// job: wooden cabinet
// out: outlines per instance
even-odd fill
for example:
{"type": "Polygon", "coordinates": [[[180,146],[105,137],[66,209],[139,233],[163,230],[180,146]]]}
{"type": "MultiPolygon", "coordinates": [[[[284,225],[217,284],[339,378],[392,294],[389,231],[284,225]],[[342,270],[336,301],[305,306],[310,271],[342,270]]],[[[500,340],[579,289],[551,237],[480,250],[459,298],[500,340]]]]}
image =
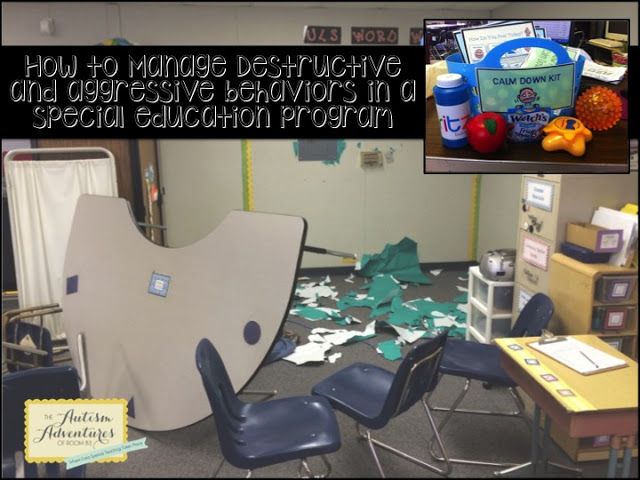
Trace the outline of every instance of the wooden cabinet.
{"type": "Polygon", "coordinates": [[[586,264],[561,254],[553,254],[551,262],[549,294],[555,305],[554,320],[558,334],[594,334],[609,342],[615,339],[621,340],[619,348],[624,354],[637,359],[637,335],[638,327],[637,304],[637,269],[617,267],[606,264],[586,264]],[[607,295],[607,291],[613,291],[618,284],[618,298],[607,295]]]}
{"type": "MultiPolygon", "coordinates": [[[[638,269],[617,267],[606,264],[585,264],[559,253],[551,256],[549,287],[549,295],[555,304],[554,323],[554,333],[563,334],[595,334],[608,343],[613,344],[627,356],[637,359],[638,324],[637,301],[638,296],[637,277],[638,269]]],[[[574,461],[606,460],[609,452],[607,439],[595,437],[576,439],[569,438],[563,430],[552,427],[551,436],[574,461]]],[[[637,447],[632,454],[637,457],[637,447]]]]}

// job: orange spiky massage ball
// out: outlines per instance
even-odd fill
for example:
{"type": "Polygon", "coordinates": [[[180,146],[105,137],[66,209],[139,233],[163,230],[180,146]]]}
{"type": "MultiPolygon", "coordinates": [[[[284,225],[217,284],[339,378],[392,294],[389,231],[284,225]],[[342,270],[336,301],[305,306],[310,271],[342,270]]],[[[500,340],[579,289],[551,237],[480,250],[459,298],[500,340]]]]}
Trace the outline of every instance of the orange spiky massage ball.
{"type": "Polygon", "coordinates": [[[607,130],[613,127],[620,119],[622,115],[622,102],[619,96],[612,90],[608,88],[599,86],[595,86],[588,89],[579,96],[576,103],[576,117],[583,122],[586,127],[596,131],[607,130]]]}

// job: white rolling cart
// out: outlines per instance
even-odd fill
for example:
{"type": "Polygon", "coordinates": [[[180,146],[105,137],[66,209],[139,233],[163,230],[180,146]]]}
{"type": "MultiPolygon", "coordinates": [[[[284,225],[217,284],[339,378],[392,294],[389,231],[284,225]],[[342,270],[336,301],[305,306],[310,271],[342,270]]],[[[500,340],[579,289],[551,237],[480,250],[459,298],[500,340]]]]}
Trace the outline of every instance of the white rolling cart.
{"type": "Polygon", "coordinates": [[[480,271],[479,266],[469,267],[468,291],[466,340],[475,340],[482,343],[490,343],[493,338],[500,338],[508,335],[512,326],[512,306],[514,281],[492,281],[485,278],[480,271]]]}

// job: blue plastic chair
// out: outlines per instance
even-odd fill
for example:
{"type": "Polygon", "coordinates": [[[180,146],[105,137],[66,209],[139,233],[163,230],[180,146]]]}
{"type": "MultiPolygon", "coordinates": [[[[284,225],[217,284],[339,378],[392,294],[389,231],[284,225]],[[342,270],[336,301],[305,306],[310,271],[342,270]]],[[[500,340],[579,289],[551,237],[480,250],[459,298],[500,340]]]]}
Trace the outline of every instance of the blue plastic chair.
{"type": "MultiPolygon", "coordinates": [[[[437,427],[441,435],[453,413],[461,413],[518,417],[525,421],[529,425],[527,419],[524,415],[524,404],[516,389],[517,385],[500,366],[500,349],[495,345],[455,339],[450,341],[446,344],[440,367],[440,375],[450,375],[467,378],[461,393],[448,408],[431,406],[432,410],[448,412],[437,427]],[[457,408],[469,390],[472,380],[478,380],[485,383],[485,387],[500,387],[507,388],[516,404],[516,410],[503,412],[457,408]]],[[[546,295],[542,293],[536,293],[532,297],[522,310],[508,337],[540,336],[549,323],[554,311],[553,301],[546,295]]],[[[434,449],[434,438],[432,437],[430,445],[431,455],[437,460],[463,464],[470,464],[490,466],[513,466],[513,463],[488,462],[470,459],[443,458],[438,456],[434,449]]]]}
{"type": "MultiPolygon", "coordinates": [[[[441,475],[448,475],[451,469],[447,462],[445,469],[438,468],[373,438],[369,429],[381,429],[394,417],[404,412],[421,399],[434,435],[439,438],[431,412],[424,398],[426,394],[434,389],[438,380],[438,369],[449,329],[438,335],[412,348],[403,360],[395,374],[377,366],[363,363],[356,363],[339,371],[316,385],[312,390],[313,394],[327,398],[334,408],[354,419],[359,436],[367,441],[380,475],[385,476],[374,446],[378,446],[441,475]],[[360,424],[368,429],[365,434],[360,431],[360,424]]],[[[440,443],[444,459],[447,455],[440,443]]]]}
{"type": "MultiPolygon", "coordinates": [[[[3,375],[2,380],[2,418],[3,422],[2,429],[2,467],[3,477],[16,477],[15,452],[24,452],[24,404],[27,399],[72,399],[80,397],[76,370],[71,366],[55,367],[33,368],[3,375]]],[[[45,469],[48,477],[59,477],[61,473],[60,463],[45,463],[45,469]]],[[[25,478],[38,476],[38,464],[23,461],[25,478]]],[[[64,471],[67,477],[85,477],[85,465],[64,471]]]]}
{"type": "Polygon", "coordinates": [[[201,339],[196,350],[196,363],[215,418],[219,441],[224,459],[236,467],[250,470],[296,459],[301,459],[299,474],[303,467],[310,474],[306,458],[321,455],[327,469],[327,475],[330,471],[330,466],[324,455],[338,450],[341,445],[339,430],[335,414],[328,402],[324,399],[312,396],[300,396],[255,403],[246,403],[240,400],[235,393],[223,362],[216,349],[208,339],[201,339]]]}

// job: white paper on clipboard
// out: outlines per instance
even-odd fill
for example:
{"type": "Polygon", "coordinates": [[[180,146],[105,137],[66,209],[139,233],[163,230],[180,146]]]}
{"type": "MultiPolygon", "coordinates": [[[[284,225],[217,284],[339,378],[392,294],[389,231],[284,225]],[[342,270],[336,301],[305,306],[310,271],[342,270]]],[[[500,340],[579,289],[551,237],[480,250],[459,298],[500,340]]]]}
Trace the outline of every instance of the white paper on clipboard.
{"type": "Polygon", "coordinates": [[[548,356],[574,370],[584,375],[588,375],[623,367],[627,365],[626,361],[608,354],[592,346],[578,340],[569,337],[564,340],[550,343],[540,344],[540,342],[533,342],[528,345],[532,348],[548,356]]]}

